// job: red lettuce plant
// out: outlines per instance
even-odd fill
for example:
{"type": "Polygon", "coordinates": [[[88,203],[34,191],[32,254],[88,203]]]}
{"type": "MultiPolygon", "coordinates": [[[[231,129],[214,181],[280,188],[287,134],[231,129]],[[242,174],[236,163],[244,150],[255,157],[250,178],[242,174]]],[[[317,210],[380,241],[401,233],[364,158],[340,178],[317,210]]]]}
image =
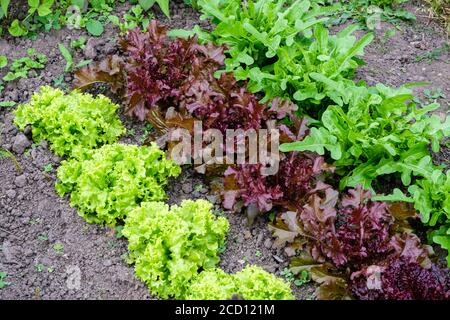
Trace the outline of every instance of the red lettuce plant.
{"type": "Polygon", "coordinates": [[[291,153],[280,161],[278,173],[271,175],[263,175],[261,171],[263,164],[247,164],[228,168],[225,173],[224,207],[227,209],[233,209],[237,201],[242,200],[245,207],[256,205],[259,211],[264,212],[270,211],[274,205],[278,205],[286,209],[290,209],[294,210],[302,206],[305,198],[311,190],[313,190],[318,180],[323,172],[333,170],[324,162],[324,158],[312,153],[291,153]]]}
{"type": "Polygon", "coordinates": [[[370,192],[361,189],[349,190],[348,194],[340,198],[338,193],[326,184],[319,182],[314,190],[310,191],[306,204],[297,212],[289,212],[282,214],[271,228],[276,238],[276,246],[288,245],[286,252],[290,255],[302,252],[302,258],[294,258],[292,262],[293,269],[297,272],[307,269],[311,272],[312,276],[320,285],[316,293],[319,298],[340,298],[353,296],[362,299],[445,299],[449,297],[449,272],[438,268],[428,257],[432,252],[430,247],[422,245],[416,236],[408,232],[407,217],[415,217],[415,211],[397,205],[389,207],[384,202],[370,201],[370,192]],[[400,268],[405,268],[406,271],[399,272],[400,268]]]}

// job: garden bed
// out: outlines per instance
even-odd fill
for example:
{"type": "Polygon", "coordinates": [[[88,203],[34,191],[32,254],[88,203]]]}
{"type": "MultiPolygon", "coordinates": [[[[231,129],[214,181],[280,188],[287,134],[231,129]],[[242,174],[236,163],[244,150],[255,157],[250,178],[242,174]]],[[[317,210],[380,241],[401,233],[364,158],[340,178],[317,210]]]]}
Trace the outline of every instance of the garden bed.
{"type": "MultiPolygon", "coordinates": [[[[0,108],[0,146],[13,152],[22,170],[18,170],[10,159],[0,160],[0,271],[6,272],[9,285],[0,290],[0,299],[153,299],[145,285],[134,277],[133,267],[126,263],[127,241],[115,229],[86,223],[69,204],[68,196],[61,198],[55,193],[56,169],[62,159],[53,154],[46,142],[35,145],[29,132],[21,133],[13,123],[13,108],[0,108]],[[81,287],[72,288],[70,283],[79,270],[81,277],[81,287]]],[[[397,29],[388,23],[383,23],[380,30],[376,30],[376,39],[366,48],[364,58],[367,64],[357,70],[357,78],[365,80],[370,86],[379,82],[394,86],[409,82],[431,82],[431,86],[416,88],[415,92],[422,99],[432,99],[432,94],[440,93],[436,98],[442,107],[435,112],[445,117],[449,105],[446,97],[450,97],[450,56],[448,50],[437,56],[429,53],[448,44],[448,37],[443,27],[437,22],[426,18],[425,4],[420,1],[414,1],[405,5],[409,11],[417,14],[418,20],[412,24],[402,22],[397,29]],[[391,29],[397,31],[389,37],[383,36],[391,29]]],[[[25,56],[28,48],[32,47],[49,58],[45,69],[36,73],[32,70],[26,79],[21,79],[8,83],[0,96],[0,101],[14,101],[18,103],[26,103],[34,92],[44,85],[71,87],[74,75],[64,72],[66,63],[58,49],[58,43],[67,44],[83,35],[88,39],[86,48],[73,54],[76,62],[86,58],[98,61],[119,51],[116,42],[117,29],[109,24],[100,38],[93,38],[83,30],[70,30],[66,28],[38,34],[36,40],[6,36],[0,39],[0,55],[6,55],[10,61],[25,56]]],[[[273,248],[273,239],[267,226],[269,219],[264,216],[258,217],[253,225],[249,225],[245,215],[223,211],[231,224],[225,251],[221,255],[220,267],[226,272],[235,273],[248,264],[254,264],[282,278],[290,260],[281,249],[273,248]]],[[[205,178],[188,166],[184,166],[182,174],[176,178],[171,178],[167,191],[169,204],[180,204],[183,199],[206,199],[214,203],[215,210],[222,210],[219,196],[211,191],[205,178]]],[[[171,20],[167,19],[159,10],[155,10],[156,18],[172,28],[190,28],[199,22],[199,13],[183,3],[171,2],[171,20]]],[[[142,145],[142,136],[147,134],[143,123],[126,117],[121,109],[120,117],[127,129],[135,133],[122,138],[120,142],[142,145]]],[[[298,287],[292,284],[296,299],[314,299],[315,284],[309,283],[298,287]]],[[[449,149],[445,146],[435,157],[436,164],[447,164],[449,160],[449,149]]],[[[107,88],[100,86],[90,92],[105,94],[116,102],[121,103],[107,88]]],[[[129,9],[129,5],[119,5],[114,12],[119,16],[129,9]]],[[[0,73],[1,78],[6,74],[4,68],[0,73]]],[[[208,27],[208,22],[202,22],[202,27],[208,27]]],[[[445,255],[437,249],[443,260],[445,255]]]]}

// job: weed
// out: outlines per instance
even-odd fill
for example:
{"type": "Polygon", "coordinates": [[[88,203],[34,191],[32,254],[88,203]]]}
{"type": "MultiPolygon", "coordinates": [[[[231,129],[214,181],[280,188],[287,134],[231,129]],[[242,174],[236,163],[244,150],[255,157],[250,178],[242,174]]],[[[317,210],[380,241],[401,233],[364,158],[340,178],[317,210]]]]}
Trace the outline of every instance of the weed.
{"type": "Polygon", "coordinates": [[[195,192],[200,193],[204,188],[202,184],[198,184],[194,186],[194,190],[195,192]]]}
{"type": "Polygon", "coordinates": [[[142,29],[143,31],[147,29],[150,21],[153,17],[152,13],[145,14],[144,11],[140,5],[138,5],[131,8],[123,17],[123,23],[117,16],[111,15],[108,17],[109,21],[119,28],[123,34],[129,30],[134,29],[138,27],[142,29]]]}
{"type": "Polygon", "coordinates": [[[297,275],[297,279],[294,280],[294,284],[298,287],[299,287],[311,281],[311,277],[310,273],[306,270],[303,270],[297,275]]]}
{"type": "MultiPolygon", "coordinates": [[[[21,173],[23,172],[23,170],[20,164],[14,154],[10,152],[10,151],[4,148],[0,147],[0,160],[5,159],[9,159],[13,162],[15,166],[17,171],[21,173]]],[[[0,138],[1,136],[2,130],[0,126],[0,138]]],[[[0,141],[1,143],[1,139],[0,141]]]]}
{"type": "Polygon", "coordinates": [[[53,80],[53,87],[60,88],[61,88],[65,85],[63,83],[64,81],[64,75],[62,74],[58,76],[53,80]]]}
{"type": "Polygon", "coordinates": [[[423,92],[424,96],[429,99],[429,100],[434,101],[441,98],[445,100],[446,96],[443,91],[442,88],[437,88],[435,89],[425,89],[423,92]]]}
{"type": "Polygon", "coordinates": [[[136,129],[128,129],[127,132],[127,136],[130,137],[134,137],[136,133],[135,130],[136,129]]]}
{"type": "Polygon", "coordinates": [[[0,108],[2,107],[6,108],[8,107],[12,107],[16,105],[17,103],[14,101],[4,101],[0,102],[0,108]]]}
{"type": "Polygon", "coordinates": [[[71,48],[76,50],[79,49],[83,50],[85,48],[86,44],[86,38],[82,36],[77,39],[70,42],[70,46],[71,48]]]}
{"type": "Polygon", "coordinates": [[[448,52],[450,52],[450,46],[448,43],[444,43],[443,45],[437,48],[433,49],[432,50],[417,56],[415,59],[416,62],[420,62],[424,60],[429,60],[430,62],[434,60],[438,60],[440,57],[448,52]]]}
{"type": "Polygon", "coordinates": [[[124,226],[116,226],[115,228],[114,226],[116,238],[119,239],[124,237],[122,233],[123,227],[124,226]]]}
{"type": "Polygon", "coordinates": [[[28,78],[28,72],[32,70],[43,69],[48,60],[46,55],[37,52],[32,48],[27,50],[28,56],[18,59],[14,60],[11,65],[8,73],[3,77],[3,81],[11,81],[15,80],[19,78],[28,78]]]}
{"type": "Polygon", "coordinates": [[[38,272],[42,272],[44,270],[45,266],[44,264],[40,263],[39,263],[35,265],[35,267],[38,272]]]}

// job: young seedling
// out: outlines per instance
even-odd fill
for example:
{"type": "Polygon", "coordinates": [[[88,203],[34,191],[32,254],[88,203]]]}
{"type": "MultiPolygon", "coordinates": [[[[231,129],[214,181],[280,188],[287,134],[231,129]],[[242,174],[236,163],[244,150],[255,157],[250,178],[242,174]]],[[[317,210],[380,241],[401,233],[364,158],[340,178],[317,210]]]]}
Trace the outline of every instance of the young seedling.
{"type": "Polygon", "coordinates": [[[309,272],[307,270],[303,270],[298,274],[297,279],[294,280],[294,284],[298,287],[299,287],[311,281],[311,277],[309,272]]]}
{"type": "Polygon", "coordinates": [[[53,172],[54,168],[53,169],[53,164],[49,163],[50,164],[45,165],[43,169],[44,173],[48,173],[46,174],[53,172]]]}
{"type": "Polygon", "coordinates": [[[153,126],[151,124],[147,123],[144,129],[144,131],[141,137],[140,142],[142,144],[144,144],[148,137],[149,137],[150,133],[153,128],[153,126]]]}
{"type": "Polygon", "coordinates": [[[70,46],[71,48],[76,50],[78,49],[83,50],[85,48],[86,44],[86,38],[82,36],[77,39],[70,42],[70,46]]]}
{"type": "Polygon", "coordinates": [[[127,136],[132,137],[134,137],[136,133],[135,130],[136,129],[128,129],[127,132],[127,136]]]}
{"type": "MultiPolygon", "coordinates": [[[[22,174],[23,170],[15,155],[8,150],[4,148],[0,147],[0,161],[3,159],[10,159],[14,164],[18,172],[22,174]]],[[[1,127],[0,130],[0,136],[1,138],[2,129],[1,127]]],[[[1,139],[0,141],[1,143],[1,139]]]]}
{"type": "Polygon", "coordinates": [[[45,267],[44,264],[40,263],[39,263],[35,265],[35,267],[38,272],[42,272],[43,271],[45,267]]]}
{"type": "Polygon", "coordinates": [[[6,56],[0,55],[0,69],[1,69],[7,66],[8,62],[8,60],[6,56]]]}
{"type": "Polygon", "coordinates": [[[42,241],[43,242],[48,241],[49,239],[47,235],[48,234],[42,233],[38,236],[38,240],[42,241]]]}
{"type": "Polygon", "coordinates": [[[448,43],[444,43],[443,45],[430,51],[423,54],[417,56],[415,60],[416,62],[420,62],[424,60],[429,60],[430,63],[434,60],[438,59],[443,55],[450,51],[450,46],[448,43]]]}
{"type": "Polygon", "coordinates": [[[28,56],[15,60],[11,64],[9,72],[3,77],[3,81],[11,81],[15,80],[19,78],[28,78],[28,72],[32,70],[43,69],[48,60],[46,55],[37,53],[35,49],[31,48],[27,50],[28,56]]]}
{"type": "Polygon", "coordinates": [[[194,190],[195,192],[200,193],[203,189],[204,188],[202,184],[197,184],[196,186],[195,184],[194,190]]]}
{"type": "Polygon", "coordinates": [[[442,88],[437,88],[435,89],[425,89],[423,92],[424,96],[428,99],[432,101],[434,101],[441,98],[445,99],[446,97],[446,96],[443,91],[442,88]]]}
{"type": "Polygon", "coordinates": [[[6,278],[8,274],[7,273],[2,271],[1,273],[0,271],[0,289],[6,288],[5,287],[10,285],[10,283],[5,281],[6,278]]]}
{"type": "Polygon", "coordinates": [[[280,275],[285,278],[285,280],[288,282],[290,282],[294,281],[295,278],[293,273],[289,268],[285,268],[281,271],[280,275]]]}
{"type": "Polygon", "coordinates": [[[61,43],[59,43],[58,46],[61,53],[63,57],[66,61],[66,65],[64,71],[65,72],[72,72],[74,63],[72,55],[68,49],[61,43]]]}
{"type": "Polygon", "coordinates": [[[13,101],[3,101],[1,102],[0,103],[0,108],[6,108],[15,106],[17,103],[13,101]]]}
{"type": "Polygon", "coordinates": [[[115,235],[117,239],[123,238],[122,229],[123,231],[123,226],[117,226],[113,229],[115,229],[115,235]]]}
{"type": "Polygon", "coordinates": [[[135,28],[140,27],[142,31],[146,30],[149,24],[150,20],[154,16],[150,13],[148,13],[146,18],[143,8],[139,4],[131,8],[128,12],[124,14],[123,18],[124,22],[120,21],[119,17],[112,15],[108,16],[109,21],[119,28],[122,33],[124,33],[130,30],[135,28]]]}

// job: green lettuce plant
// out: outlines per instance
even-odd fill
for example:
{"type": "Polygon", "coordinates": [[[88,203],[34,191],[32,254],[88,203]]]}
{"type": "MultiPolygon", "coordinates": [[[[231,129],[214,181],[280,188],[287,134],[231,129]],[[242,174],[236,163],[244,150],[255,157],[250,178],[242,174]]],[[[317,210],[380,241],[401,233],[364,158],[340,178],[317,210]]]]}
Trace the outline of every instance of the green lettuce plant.
{"type": "Polygon", "coordinates": [[[134,145],[112,144],[89,152],[84,160],[74,159],[67,161],[63,161],[57,172],[58,179],[56,190],[61,197],[70,192],[71,205],[77,208],[80,215],[91,223],[103,223],[109,225],[114,225],[119,221],[124,220],[127,214],[142,202],[164,200],[166,196],[164,189],[169,177],[174,177],[180,174],[181,168],[171,160],[166,160],[164,152],[154,144],[140,147],[134,145]]]}
{"type": "Polygon", "coordinates": [[[191,281],[200,271],[213,269],[219,261],[219,249],[224,243],[229,227],[228,221],[223,217],[215,217],[211,211],[212,204],[204,200],[191,201],[186,199],[180,206],[175,205],[171,207],[161,202],[145,202],[128,214],[122,234],[128,238],[129,243],[130,259],[135,263],[135,275],[147,284],[151,293],[162,298],[183,298],[187,293],[191,281]]]}
{"type": "Polygon", "coordinates": [[[243,2],[239,0],[214,1],[206,0],[199,0],[198,4],[203,14],[202,18],[209,18],[216,27],[209,33],[198,28],[194,29],[201,39],[210,40],[227,47],[226,71],[234,71],[237,80],[249,80],[249,89],[253,92],[263,92],[266,100],[276,97],[291,98],[301,105],[320,104],[326,97],[322,89],[322,85],[309,75],[313,73],[319,73],[336,81],[350,77],[361,62],[357,57],[363,55],[363,50],[373,39],[373,34],[367,34],[359,40],[352,34],[359,28],[351,25],[335,35],[330,35],[322,23],[328,18],[319,18],[333,8],[319,6],[306,0],[287,1],[283,0],[272,1],[266,0],[259,0],[243,2]]]}
{"type": "Polygon", "coordinates": [[[198,276],[192,283],[189,289],[186,299],[191,300],[221,300],[230,299],[234,294],[246,300],[290,300],[294,299],[291,289],[288,283],[272,274],[265,271],[261,268],[253,265],[245,267],[242,271],[231,275],[226,273],[220,269],[216,269],[202,272],[198,276]]]}
{"type": "Polygon", "coordinates": [[[91,94],[85,94],[75,91],[65,95],[63,91],[45,85],[38,93],[34,93],[30,102],[19,106],[15,112],[15,123],[22,131],[30,124],[34,141],[38,143],[42,140],[47,140],[50,144],[51,148],[57,155],[75,158],[83,158],[87,150],[99,147],[104,144],[113,143],[126,131],[116,113],[119,106],[111,102],[109,98],[101,95],[94,98],[91,94]]]}
{"type": "Polygon", "coordinates": [[[408,189],[409,197],[397,189],[391,195],[375,197],[378,201],[404,201],[413,203],[416,210],[420,212],[422,223],[438,229],[430,233],[430,239],[448,250],[450,246],[450,178],[442,172],[442,168],[433,164],[429,147],[434,152],[439,152],[442,139],[450,134],[450,116],[443,120],[437,115],[430,115],[430,112],[439,108],[439,104],[433,103],[419,108],[412,100],[413,96],[409,88],[393,89],[378,83],[375,87],[355,86],[350,80],[346,83],[337,82],[315,73],[316,80],[322,82],[328,95],[333,98],[336,105],[329,106],[322,116],[320,127],[312,127],[309,136],[300,141],[281,145],[280,150],[285,152],[294,151],[312,151],[323,155],[326,151],[335,160],[336,172],[344,177],[340,181],[340,188],[362,186],[367,189],[373,189],[373,184],[381,175],[398,174],[403,184],[408,189]]]}

